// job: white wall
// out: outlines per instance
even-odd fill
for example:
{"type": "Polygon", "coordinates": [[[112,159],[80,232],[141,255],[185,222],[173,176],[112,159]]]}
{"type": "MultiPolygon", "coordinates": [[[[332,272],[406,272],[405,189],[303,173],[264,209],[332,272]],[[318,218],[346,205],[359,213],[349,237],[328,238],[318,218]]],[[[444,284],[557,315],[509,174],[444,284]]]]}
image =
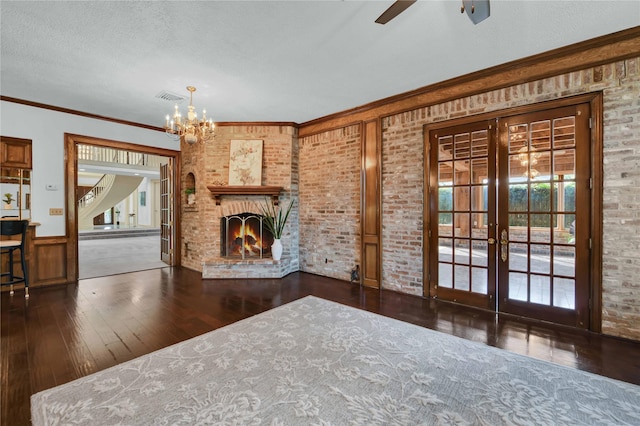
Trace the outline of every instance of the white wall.
{"type": "MultiPolygon", "coordinates": [[[[36,230],[36,236],[63,236],[67,233],[65,229],[66,217],[64,145],[64,134],[69,133],[179,151],[179,145],[161,132],[100,120],[3,101],[0,101],[0,134],[4,136],[28,139],[32,140],[33,165],[32,188],[32,203],[31,220],[41,224],[36,230]],[[49,216],[49,208],[65,208],[65,216],[49,216]],[[52,184],[57,187],[57,191],[47,191],[44,186],[52,184]]],[[[161,116],[158,126],[163,124],[161,116]]]]}

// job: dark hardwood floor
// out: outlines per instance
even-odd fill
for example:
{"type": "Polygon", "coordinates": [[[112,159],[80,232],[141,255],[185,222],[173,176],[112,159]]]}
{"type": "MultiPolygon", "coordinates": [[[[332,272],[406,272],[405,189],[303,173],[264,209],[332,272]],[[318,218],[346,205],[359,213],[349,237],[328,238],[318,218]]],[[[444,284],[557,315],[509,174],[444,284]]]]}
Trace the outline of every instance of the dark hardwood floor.
{"type": "Polygon", "coordinates": [[[193,337],[308,295],[313,295],[521,354],[640,385],[640,343],[600,335],[584,331],[504,316],[436,300],[364,288],[341,281],[303,273],[294,273],[281,280],[202,280],[200,273],[180,268],[165,268],[79,281],[79,284],[31,289],[31,297],[26,303],[21,290],[11,297],[4,291],[1,296],[1,425],[21,425],[30,423],[30,395],[193,337]]]}

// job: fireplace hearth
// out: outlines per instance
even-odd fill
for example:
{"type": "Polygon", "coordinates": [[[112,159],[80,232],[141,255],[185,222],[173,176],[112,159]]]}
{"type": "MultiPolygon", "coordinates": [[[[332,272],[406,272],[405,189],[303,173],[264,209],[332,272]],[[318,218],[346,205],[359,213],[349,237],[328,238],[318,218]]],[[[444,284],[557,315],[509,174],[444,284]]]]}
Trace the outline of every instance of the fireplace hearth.
{"type": "Polygon", "coordinates": [[[271,257],[271,245],[273,244],[274,238],[272,234],[263,224],[263,216],[258,214],[246,212],[222,217],[220,225],[221,246],[221,257],[234,259],[261,259],[267,257],[271,257]]]}

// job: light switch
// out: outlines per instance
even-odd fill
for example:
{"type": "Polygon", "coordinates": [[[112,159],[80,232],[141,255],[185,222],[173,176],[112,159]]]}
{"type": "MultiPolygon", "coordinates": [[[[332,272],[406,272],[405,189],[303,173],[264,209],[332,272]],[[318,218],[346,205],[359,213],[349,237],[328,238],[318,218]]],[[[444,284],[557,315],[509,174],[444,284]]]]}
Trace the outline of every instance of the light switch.
{"type": "Polygon", "coordinates": [[[50,216],[54,216],[63,215],[63,209],[61,208],[50,208],[49,211],[50,216]]]}
{"type": "Polygon", "coordinates": [[[46,184],[45,187],[46,190],[49,191],[56,191],[58,190],[58,186],[54,184],[46,184]]]}

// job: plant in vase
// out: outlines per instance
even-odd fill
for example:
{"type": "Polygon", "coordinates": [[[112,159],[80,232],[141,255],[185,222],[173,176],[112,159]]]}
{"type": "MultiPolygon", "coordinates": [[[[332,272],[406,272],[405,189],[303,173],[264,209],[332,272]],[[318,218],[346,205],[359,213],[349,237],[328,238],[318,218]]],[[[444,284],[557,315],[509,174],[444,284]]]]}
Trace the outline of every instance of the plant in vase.
{"type": "Polygon", "coordinates": [[[191,205],[195,204],[195,195],[196,189],[194,188],[188,188],[184,191],[187,196],[187,202],[190,206],[191,205]]]}
{"type": "Polygon", "coordinates": [[[264,205],[260,205],[263,217],[263,225],[273,234],[274,242],[271,248],[273,260],[280,260],[283,248],[282,249],[281,239],[285,226],[294,203],[294,200],[291,200],[287,208],[284,210],[274,204],[272,200],[267,200],[264,205]]]}
{"type": "Polygon", "coordinates": [[[11,203],[14,201],[11,193],[6,193],[5,192],[3,201],[5,204],[5,208],[7,209],[11,207],[11,203]]]}

